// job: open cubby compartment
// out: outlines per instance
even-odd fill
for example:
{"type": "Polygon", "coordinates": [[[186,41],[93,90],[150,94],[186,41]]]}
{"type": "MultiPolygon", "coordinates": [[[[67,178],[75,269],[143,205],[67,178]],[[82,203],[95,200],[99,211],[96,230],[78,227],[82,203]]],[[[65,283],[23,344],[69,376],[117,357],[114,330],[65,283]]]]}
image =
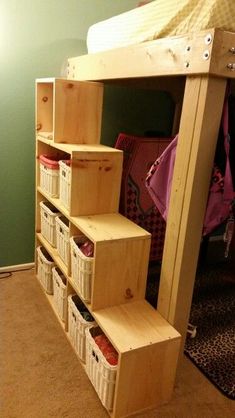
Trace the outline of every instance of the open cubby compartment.
{"type": "Polygon", "coordinates": [[[40,172],[40,186],[42,190],[50,196],[53,197],[59,197],[59,161],[60,157],[56,154],[51,156],[45,155],[44,154],[39,156],[40,172]]]}
{"type": "MultiPolygon", "coordinates": [[[[71,152],[70,166],[66,165],[66,173],[64,164],[61,173],[60,179],[63,173],[65,177],[70,177],[69,182],[63,182],[63,196],[67,195],[65,206],[68,210],[71,216],[89,215],[118,212],[122,172],[123,152],[110,147],[98,144],[99,145],[77,145],[71,152]]],[[[61,204],[64,204],[62,197],[61,204]]]]}
{"type": "Polygon", "coordinates": [[[50,244],[43,236],[39,231],[36,235],[38,243],[43,246],[54,261],[55,265],[61,270],[65,277],[69,277],[70,273],[70,259],[69,257],[69,262],[67,267],[66,265],[58,253],[57,248],[52,247],[50,244]]]}
{"type": "Polygon", "coordinates": [[[69,160],[70,155],[64,151],[51,146],[50,145],[40,140],[36,142],[36,151],[37,165],[36,169],[37,179],[37,185],[42,192],[50,197],[55,198],[59,198],[59,160],[69,160]]]}
{"type": "Polygon", "coordinates": [[[105,408],[110,412],[113,408],[113,404],[116,380],[117,371],[118,353],[98,326],[93,326],[85,329],[86,339],[86,372],[100,399],[105,408]],[[110,363],[110,359],[112,359],[112,363],[110,363]]]}
{"type": "Polygon", "coordinates": [[[45,138],[53,140],[53,108],[54,92],[53,81],[50,79],[45,79],[41,81],[36,81],[36,131],[45,138]]]}
{"type": "Polygon", "coordinates": [[[67,280],[66,278],[61,271],[56,265],[52,269],[53,292],[53,300],[54,306],[58,315],[63,322],[64,322],[66,318],[67,302],[67,280]]]}
{"type": "Polygon", "coordinates": [[[93,313],[95,319],[106,336],[112,344],[118,353],[118,357],[117,374],[111,416],[117,418],[126,417],[142,410],[149,408],[153,408],[169,401],[173,391],[181,338],[179,333],[145,300],[140,300],[99,310],[93,313]]]}
{"type": "Polygon", "coordinates": [[[120,214],[106,214],[90,216],[73,217],[72,221],[79,231],[77,235],[84,236],[94,244],[94,257],[93,264],[90,276],[90,290],[91,294],[90,301],[92,311],[103,308],[145,298],[146,282],[148,267],[151,235],[146,231],[120,214]]]}
{"type": "Polygon", "coordinates": [[[41,232],[44,238],[54,247],[56,246],[56,217],[62,216],[61,215],[61,213],[54,206],[51,202],[47,201],[44,200],[39,203],[40,209],[41,228],[41,232]]]}
{"type": "Polygon", "coordinates": [[[68,219],[64,216],[59,215],[61,216],[56,216],[55,220],[56,230],[56,245],[58,253],[63,262],[64,262],[67,267],[69,263],[70,248],[70,244],[69,242],[70,236],[70,223],[68,219]]]}
{"type": "Polygon", "coordinates": [[[100,142],[100,137],[103,101],[103,83],[80,81],[75,81],[59,78],[36,79],[36,127],[37,135],[49,139],[57,143],[95,144],[100,142]]]}
{"type": "Polygon", "coordinates": [[[51,197],[59,198],[59,203],[63,208],[63,212],[71,216],[89,215],[118,212],[122,173],[123,151],[99,144],[94,145],[58,144],[50,145],[47,140],[40,138],[37,142],[37,158],[38,162],[37,171],[37,183],[42,192],[51,197]],[[39,162],[42,155],[49,160],[48,167],[44,167],[43,161],[39,162]],[[55,160],[56,167],[50,169],[50,160],[55,160]],[[56,185],[56,192],[54,192],[54,182],[56,185]]]}
{"type": "Polygon", "coordinates": [[[86,362],[86,339],[85,330],[90,327],[96,324],[94,319],[78,295],[74,294],[68,295],[68,335],[71,342],[73,346],[81,361],[86,362]]]}

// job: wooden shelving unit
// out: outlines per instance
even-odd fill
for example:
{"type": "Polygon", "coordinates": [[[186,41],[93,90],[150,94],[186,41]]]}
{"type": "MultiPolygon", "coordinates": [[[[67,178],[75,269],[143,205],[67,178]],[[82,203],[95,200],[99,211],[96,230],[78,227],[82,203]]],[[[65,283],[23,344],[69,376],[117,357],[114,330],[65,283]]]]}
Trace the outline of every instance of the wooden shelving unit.
{"type": "MultiPolygon", "coordinates": [[[[38,79],[36,85],[36,246],[40,245],[45,249],[66,278],[67,295],[77,294],[103,332],[113,345],[118,354],[117,374],[112,405],[107,412],[115,418],[123,417],[167,401],[170,397],[173,389],[180,343],[180,335],[161,315],[146,302],[145,297],[151,235],[148,232],[118,213],[119,199],[122,170],[122,152],[99,144],[102,109],[102,83],[51,79],[38,79]],[[57,248],[51,245],[41,231],[40,202],[50,202],[59,213],[66,217],[70,238],[77,235],[83,235],[92,242],[94,250],[94,258],[91,281],[91,297],[89,301],[84,301],[78,285],[72,276],[71,256],[67,264],[62,260],[57,248]],[[71,161],[71,187],[69,208],[65,208],[59,197],[51,197],[40,185],[40,163],[39,159],[41,154],[71,161]],[[79,122],[79,128],[74,129],[74,135],[66,128],[76,117],[79,122]]],[[[65,323],[60,322],[67,334],[69,324],[67,316],[65,323]]],[[[55,311],[51,296],[46,296],[55,311]]]]}

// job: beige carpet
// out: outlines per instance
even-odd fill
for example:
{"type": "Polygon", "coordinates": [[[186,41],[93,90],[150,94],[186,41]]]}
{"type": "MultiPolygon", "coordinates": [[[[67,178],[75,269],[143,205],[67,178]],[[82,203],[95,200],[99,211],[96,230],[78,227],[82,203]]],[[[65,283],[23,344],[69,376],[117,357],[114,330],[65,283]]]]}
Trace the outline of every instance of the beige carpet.
{"type": "MultiPolygon", "coordinates": [[[[104,418],[108,417],[75,354],[40,287],[33,271],[28,271],[13,274],[9,279],[0,279],[0,418],[6,418],[104,418]]],[[[235,403],[225,397],[207,381],[205,377],[196,369],[188,359],[184,358],[180,367],[175,389],[171,402],[157,409],[136,415],[139,418],[231,418],[235,413],[235,403]]]]}

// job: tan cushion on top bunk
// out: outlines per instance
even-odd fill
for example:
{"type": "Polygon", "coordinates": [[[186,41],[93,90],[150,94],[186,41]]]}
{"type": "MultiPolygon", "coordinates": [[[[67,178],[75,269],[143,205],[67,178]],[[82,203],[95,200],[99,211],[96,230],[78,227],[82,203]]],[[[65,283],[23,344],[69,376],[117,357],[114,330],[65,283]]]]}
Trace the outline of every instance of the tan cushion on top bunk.
{"type": "Polygon", "coordinates": [[[93,25],[89,28],[87,36],[87,45],[88,53],[92,53],[143,42],[149,40],[194,32],[215,27],[231,31],[235,31],[235,0],[156,0],[150,3],[93,25]]]}

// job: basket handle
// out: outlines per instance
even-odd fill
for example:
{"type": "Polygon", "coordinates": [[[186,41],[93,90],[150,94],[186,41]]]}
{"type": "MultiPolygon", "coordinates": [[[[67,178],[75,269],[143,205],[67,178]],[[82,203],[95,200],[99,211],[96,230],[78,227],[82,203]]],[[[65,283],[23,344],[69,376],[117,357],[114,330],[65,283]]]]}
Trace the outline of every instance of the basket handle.
{"type": "Polygon", "coordinates": [[[95,352],[94,351],[93,349],[92,351],[92,355],[96,361],[98,363],[99,363],[99,359],[95,352]]]}

